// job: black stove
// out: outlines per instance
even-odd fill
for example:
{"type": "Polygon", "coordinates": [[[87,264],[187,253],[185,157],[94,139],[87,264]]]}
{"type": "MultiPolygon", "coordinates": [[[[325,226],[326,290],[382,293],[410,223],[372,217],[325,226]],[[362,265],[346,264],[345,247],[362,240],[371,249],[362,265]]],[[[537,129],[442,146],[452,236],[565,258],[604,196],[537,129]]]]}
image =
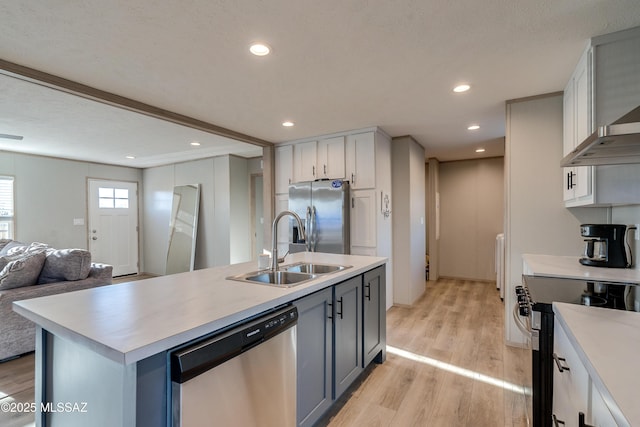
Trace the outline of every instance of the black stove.
{"type": "Polygon", "coordinates": [[[589,282],[580,280],[523,276],[524,282],[522,286],[516,286],[517,305],[514,312],[514,318],[518,327],[527,335],[531,337],[532,357],[532,387],[533,427],[545,427],[553,425],[553,343],[554,315],[551,303],[556,302],[597,306],[614,309],[638,311],[635,302],[636,286],[617,283],[589,282]]]}

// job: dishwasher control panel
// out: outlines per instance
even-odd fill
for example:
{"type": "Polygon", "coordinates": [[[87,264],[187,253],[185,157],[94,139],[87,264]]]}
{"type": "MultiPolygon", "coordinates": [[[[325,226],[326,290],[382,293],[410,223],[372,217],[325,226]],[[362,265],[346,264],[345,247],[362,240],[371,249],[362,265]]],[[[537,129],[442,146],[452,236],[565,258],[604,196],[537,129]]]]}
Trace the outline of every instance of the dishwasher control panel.
{"type": "Polygon", "coordinates": [[[218,334],[197,340],[170,353],[170,365],[172,382],[181,384],[209,370],[271,338],[296,324],[298,319],[298,312],[296,307],[289,306],[268,313],[242,323],[218,334]]]}

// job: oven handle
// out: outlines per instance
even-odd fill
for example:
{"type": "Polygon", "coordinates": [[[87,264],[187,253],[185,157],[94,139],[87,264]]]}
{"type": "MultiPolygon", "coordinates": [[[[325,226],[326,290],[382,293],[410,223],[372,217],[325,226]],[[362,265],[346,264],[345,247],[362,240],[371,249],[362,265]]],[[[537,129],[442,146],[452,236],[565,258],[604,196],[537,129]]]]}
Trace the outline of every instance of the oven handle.
{"type": "Polygon", "coordinates": [[[529,320],[527,317],[527,324],[523,323],[521,319],[521,317],[518,310],[519,308],[517,304],[514,307],[512,314],[513,314],[513,318],[516,324],[516,325],[520,331],[528,337],[531,338],[532,336],[531,328],[528,321],[529,320]]]}

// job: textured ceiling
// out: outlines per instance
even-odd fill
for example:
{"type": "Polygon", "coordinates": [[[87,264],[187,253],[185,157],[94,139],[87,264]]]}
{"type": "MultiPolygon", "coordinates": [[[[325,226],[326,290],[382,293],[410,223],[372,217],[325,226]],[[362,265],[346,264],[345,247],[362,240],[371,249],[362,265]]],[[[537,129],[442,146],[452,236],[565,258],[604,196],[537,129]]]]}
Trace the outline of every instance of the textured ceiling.
{"type": "MultiPolygon", "coordinates": [[[[267,1],[209,0],[153,1],[149,0],[105,1],[22,0],[0,2],[0,58],[276,143],[346,130],[379,126],[392,136],[411,135],[425,148],[427,157],[436,157],[443,161],[475,157],[474,149],[481,145],[487,148],[486,156],[503,154],[504,101],[562,90],[589,38],[640,25],[640,0],[423,0],[267,1]],[[256,39],[268,42],[274,51],[263,59],[249,55],[248,44],[256,39]],[[472,91],[455,95],[450,89],[459,82],[471,83],[472,91]],[[283,128],[280,123],[287,118],[297,124],[292,128],[283,128]],[[465,128],[475,122],[482,127],[473,133],[465,128]]],[[[154,155],[170,158],[172,150],[183,153],[187,150],[182,142],[145,142],[146,151],[136,161],[154,155]]],[[[76,120],[71,130],[89,126],[107,131],[115,122],[97,116],[83,117],[85,108],[69,109],[76,120]]],[[[59,128],[58,150],[96,144],[87,133],[79,132],[81,140],[59,128]]],[[[107,142],[113,158],[103,146],[95,160],[124,164],[122,142],[107,142]]],[[[23,118],[41,107],[37,97],[24,104],[23,118]]],[[[158,131],[144,125],[138,138],[147,130],[156,139],[158,131]]],[[[13,118],[0,117],[0,133],[10,133],[1,127],[13,118]]],[[[11,108],[1,105],[0,112],[11,115],[11,108]]],[[[17,143],[4,141],[0,148],[11,149],[8,145],[17,143]]],[[[12,102],[3,93],[2,104],[12,102]]],[[[26,137],[21,148],[30,144],[26,137]]]]}

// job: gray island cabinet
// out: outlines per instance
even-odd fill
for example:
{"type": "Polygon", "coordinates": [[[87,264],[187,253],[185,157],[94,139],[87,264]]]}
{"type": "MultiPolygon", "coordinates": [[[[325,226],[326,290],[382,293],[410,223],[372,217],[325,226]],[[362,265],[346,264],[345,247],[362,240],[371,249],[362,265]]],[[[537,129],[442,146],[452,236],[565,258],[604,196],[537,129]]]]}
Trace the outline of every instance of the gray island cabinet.
{"type": "Polygon", "coordinates": [[[299,426],[310,426],[318,421],[372,361],[382,363],[386,356],[386,337],[385,266],[380,266],[336,285],[293,302],[299,312],[298,328],[297,379],[297,422],[299,426]]]}
{"type": "MultiPolygon", "coordinates": [[[[100,426],[172,426],[170,370],[168,363],[170,351],[192,342],[217,333],[285,305],[293,304],[300,310],[297,331],[297,381],[298,425],[310,425],[324,413],[374,359],[378,363],[385,361],[386,309],[384,283],[386,258],[315,253],[299,253],[287,256],[287,263],[307,262],[351,266],[341,271],[324,275],[294,287],[285,288],[226,280],[227,277],[256,270],[255,262],[206,269],[58,295],[14,302],[14,310],[37,324],[36,351],[36,425],[49,427],[100,426]]],[[[228,384],[229,393],[233,393],[234,385],[228,384]]]]}

